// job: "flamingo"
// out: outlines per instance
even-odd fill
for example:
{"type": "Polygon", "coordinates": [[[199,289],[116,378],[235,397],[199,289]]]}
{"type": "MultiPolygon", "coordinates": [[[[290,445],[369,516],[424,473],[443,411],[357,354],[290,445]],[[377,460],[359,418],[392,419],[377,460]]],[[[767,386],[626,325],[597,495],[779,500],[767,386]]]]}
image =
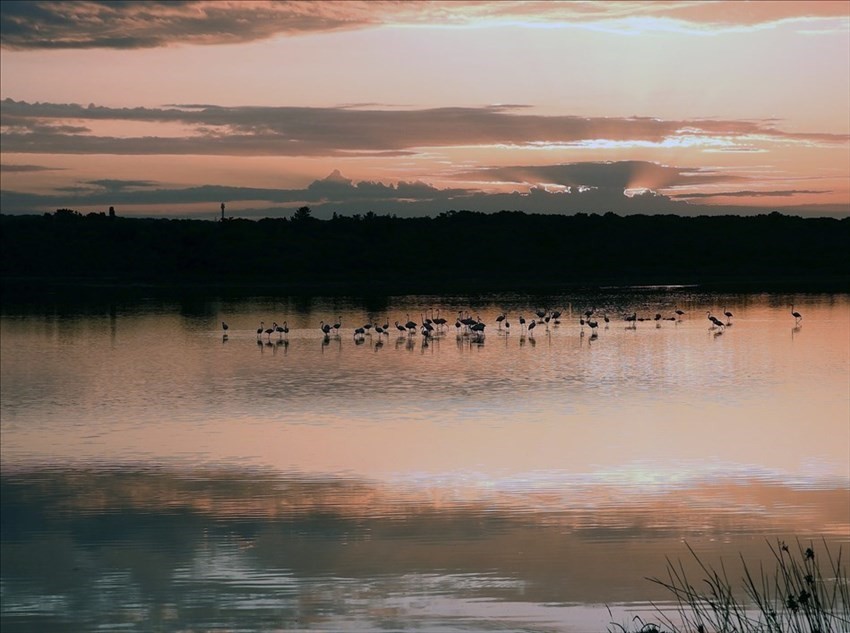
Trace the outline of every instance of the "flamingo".
{"type": "Polygon", "coordinates": [[[405,323],[405,327],[410,331],[415,331],[416,327],[417,327],[417,323],[411,320],[408,312],[407,316],[409,320],[405,323]]]}
{"type": "Polygon", "coordinates": [[[225,333],[227,332],[229,328],[228,324],[223,321],[221,323],[222,328],[225,333]]]}
{"type": "Polygon", "coordinates": [[[280,339],[284,333],[284,327],[279,325],[278,325],[275,321],[273,325],[275,330],[279,335],[280,339]]]}
{"type": "Polygon", "coordinates": [[[429,335],[433,334],[433,333],[435,329],[432,321],[428,320],[427,320],[423,322],[423,326],[422,327],[428,334],[429,335]]]}
{"type": "Polygon", "coordinates": [[[289,331],[290,331],[288,327],[287,321],[284,321],[283,328],[283,333],[284,335],[288,335],[289,331]]]}
{"type": "Polygon", "coordinates": [[[496,317],[497,325],[498,323],[498,328],[501,329],[502,323],[506,318],[506,315],[507,314],[503,313],[496,317]]]}
{"type": "Polygon", "coordinates": [[[676,309],[675,312],[679,319],[686,313],[680,309],[676,309]]]}
{"type": "Polygon", "coordinates": [[[398,321],[395,321],[395,325],[398,331],[401,332],[405,332],[406,330],[406,328],[400,324],[399,323],[398,321]]]}
{"type": "MultiPolygon", "coordinates": [[[[270,337],[271,334],[275,331],[274,328],[274,327],[270,328],[266,328],[264,331],[265,334],[270,337]]],[[[276,326],[276,323],[273,325],[276,326]]]]}
{"type": "Polygon", "coordinates": [[[797,324],[802,319],[802,315],[797,311],[794,310],[794,304],[791,304],[791,313],[797,324]]]}
{"type": "Polygon", "coordinates": [[[533,320],[528,324],[527,329],[530,335],[532,335],[532,331],[536,326],[536,322],[537,321],[533,320]]]}
{"type": "Polygon", "coordinates": [[[524,316],[520,315],[519,320],[521,327],[525,327],[526,323],[524,316]]]}
{"type": "Polygon", "coordinates": [[[723,328],[725,326],[722,321],[721,321],[712,315],[711,314],[709,310],[707,313],[707,317],[713,324],[712,329],[715,327],[719,326],[723,328]]]}
{"type": "Polygon", "coordinates": [[[727,324],[731,324],[731,319],[733,315],[730,311],[727,310],[725,306],[724,305],[723,311],[724,309],[724,314],[727,318],[727,324]]]}
{"type": "Polygon", "coordinates": [[[331,325],[326,323],[325,324],[323,320],[321,321],[320,322],[320,328],[321,330],[326,336],[329,335],[331,329],[331,325]]]}
{"type": "Polygon", "coordinates": [[[260,327],[258,328],[256,332],[258,337],[262,335],[264,330],[264,321],[261,321],[260,323],[260,327]]]}
{"type": "Polygon", "coordinates": [[[333,328],[335,332],[335,334],[338,334],[338,332],[341,327],[341,316],[339,316],[336,322],[336,323],[333,324],[333,328]]]}

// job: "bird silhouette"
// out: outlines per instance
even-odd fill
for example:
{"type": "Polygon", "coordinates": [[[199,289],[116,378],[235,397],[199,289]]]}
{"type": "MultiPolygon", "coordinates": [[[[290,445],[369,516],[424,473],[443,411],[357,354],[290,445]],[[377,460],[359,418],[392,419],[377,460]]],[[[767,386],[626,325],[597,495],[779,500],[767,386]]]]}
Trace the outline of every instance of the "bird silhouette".
{"type": "Polygon", "coordinates": [[[223,321],[221,323],[222,330],[226,333],[228,331],[229,327],[227,323],[223,321]]]}
{"type": "Polygon", "coordinates": [[[325,324],[323,320],[321,321],[320,322],[320,328],[322,332],[326,335],[329,335],[331,329],[331,325],[326,323],[325,324]]]}
{"type": "Polygon", "coordinates": [[[707,312],[707,317],[709,321],[711,321],[713,325],[712,328],[719,326],[719,327],[723,328],[725,327],[724,323],[712,315],[710,311],[707,312]]]}
{"type": "Polygon", "coordinates": [[[408,319],[404,326],[410,331],[414,333],[417,327],[417,323],[411,320],[408,312],[407,317],[408,319]]]}
{"type": "Polygon", "coordinates": [[[791,313],[797,324],[802,319],[802,315],[797,311],[794,310],[794,304],[791,304],[791,313]]]}

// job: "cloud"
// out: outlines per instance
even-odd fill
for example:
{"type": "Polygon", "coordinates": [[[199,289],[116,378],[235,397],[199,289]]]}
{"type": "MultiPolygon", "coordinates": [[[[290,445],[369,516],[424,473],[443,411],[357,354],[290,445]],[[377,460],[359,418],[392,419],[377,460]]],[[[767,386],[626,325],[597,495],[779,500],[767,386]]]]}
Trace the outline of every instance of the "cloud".
{"type": "Polygon", "coordinates": [[[470,195],[471,191],[464,189],[439,189],[422,182],[400,182],[395,185],[372,182],[355,183],[335,171],[325,179],[316,180],[304,189],[273,189],[208,185],[184,188],[161,187],[155,182],[143,180],[105,180],[83,181],[73,186],[58,188],[49,194],[33,194],[4,190],[0,192],[4,212],[22,212],[35,209],[47,210],[64,206],[86,207],[123,204],[156,206],[206,203],[260,201],[274,203],[347,205],[349,209],[364,204],[394,203],[411,199],[427,202],[442,201],[470,195]]]}
{"type": "Polygon", "coordinates": [[[554,25],[593,26],[612,23],[630,28],[630,21],[640,19],[641,28],[708,28],[716,30],[766,26],[793,21],[812,29],[826,20],[847,20],[850,10],[845,2],[741,2],[734,0],[717,2],[695,1],[645,3],[641,2],[441,1],[424,2],[360,1],[282,1],[274,2],[188,1],[22,1],[4,0],[0,21],[0,41],[5,49],[149,48],[182,45],[234,44],[287,36],[394,25],[456,27],[472,25],[554,25]]]}
{"type": "Polygon", "coordinates": [[[146,1],[91,1],[69,2],[4,0],[0,26],[3,47],[13,49],[70,49],[93,48],[132,49],[187,45],[232,44],[266,39],[278,35],[292,35],[365,27],[376,23],[363,3],[306,2],[146,1]]]}
{"type": "Polygon", "coordinates": [[[181,105],[165,108],[112,108],[93,105],[32,103],[7,98],[0,103],[0,122],[3,126],[2,139],[4,152],[68,154],[182,154],[304,156],[397,155],[430,147],[507,145],[530,147],[579,144],[598,141],[660,143],[678,141],[734,144],[735,140],[827,144],[847,144],[850,134],[810,133],[787,132],[777,127],[775,121],[712,119],[669,120],[647,117],[583,117],[564,115],[544,116],[513,106],[454,107],[407,110],[336,108],[181,105]],[[113,137],[81,132],[97,128],[98,121],[123,121],[182,124],[192,130],[182,137],[113,137]]]}
{"type": "Polygon", "coordinates": [[[21,164],[0,164],[0,172],[17,173],[26,173],[35,172],[54,171],[63,170],[66,168],[50,167],[37,165],[21,164]]]}
{"type": "Polygon", "coordinates": [[[828,190],[784,190],[762,191],[743,190],[743,191],[710,192],[708,193],[691,193],[670,195],[671,198],[680,199],[714,198],[721,197],[742,197],[746,198],[769,197],[790,197],[799,194],[824,194],[832,192],[828,190]]]}
{"type": "Polygon", "coordinates": [[[652,190],[675,186],[692,186],[737,180],[741,177],[702,168],[672,167],[645,161],[620,161],[616,162],[590,162],[537,166],[489,167],[457,174],[457,178],[494,183],[505,182],[520,184],[554,184],[569,187],[587,187],[618,190],[644,188],[652,190]]]}
{"type": "MultiPolygon", "coordinates": [[[[630,196],[625,196],[622,185],[628,173],[637,173],[653,165],[609,164],[551,165],[555,171],[572,166],[574,173],[585,173],[595,178],[599,187],[561,191],[548,191],[539,186],[509,193],[490,194],[475,190],[459,188],[440,189],[421,182],[400,182],[393,184],[364,181],[355,183],[336,171],[302,189],[271,189],[207,185],[184,188],[164,187],[155,182],[142,180],[107,180],[83,181],[74,186],[58,189],[49,194],[35,194],[5,190],[0,191],[0,203],[5,213],[38,213],[66,207],[83,211],[102,210],[109,206],[131,208],[136,215],[215,215],[222,200],[227,204],[229,215],[245,217],[288,217],[298,206],[309,205],[317,218],[328,218],[334,213],[349,215],[360,213],[394,214],[400,217],[431,216],[450,210],[468,210],[491,213],[507,210],[551,214],[599,213],[612,212],[623,215],[638,213],[692,215],[733,213],[748,214],[763,212],[763,208],[695,204],[649,190],[630,196]],[[207,205],[210,210],[198,212],[198,205],[207,205]],[[182,205],[192,205],[192,211],[182,211],[182,205]],[[614,175],[605,177],[605,169],[610,169],[614,175]]],[[[847,209],[830,209],[828,214],[847,215],[847,209]]],[[[677,174],[688,172],[681,168],[662,168],[677,174]]]]}

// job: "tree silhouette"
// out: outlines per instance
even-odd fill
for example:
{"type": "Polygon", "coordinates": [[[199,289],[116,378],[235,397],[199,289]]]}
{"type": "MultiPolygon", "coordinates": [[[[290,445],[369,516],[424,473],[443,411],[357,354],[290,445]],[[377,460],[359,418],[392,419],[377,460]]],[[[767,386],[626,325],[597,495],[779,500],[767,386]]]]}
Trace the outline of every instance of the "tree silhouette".
{"type": "Polygon", "coordinates": [[[301,206],[293,215],[293,220],[298,221],[302,221],[307,220],[312,218],[311,209],[307,206],[301,206]]]}

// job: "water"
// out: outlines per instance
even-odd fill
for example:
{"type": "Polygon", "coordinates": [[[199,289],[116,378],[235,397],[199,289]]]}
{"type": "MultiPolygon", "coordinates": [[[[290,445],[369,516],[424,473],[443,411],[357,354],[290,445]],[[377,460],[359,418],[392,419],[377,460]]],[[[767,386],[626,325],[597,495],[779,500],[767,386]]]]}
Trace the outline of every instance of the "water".
{"type": "Polygon", "coordinates": [[[644,578],[665,575],[665,556],[687,561],[686,542],[711,563],[770,562],[769,544],[781,539],[847,548],[850,534],[850,298],[846,295],[708,294],[692,288],[643,288],[549,297],[513,295],[352,298],[294,297],[93,300],[4,303],[0,334],[2,366],[2,566],[0,611],[3,631],[158,630],[426,630],[604,631],[610,622],[655,614],[648,601],[663,602],[671,597],[644,578]],[[451,325],[430,340],[397,332],[393,322],[438,315],[451,325]],[[562,310],[561,324],[524,331],[517,320],[543,308],[562,310]],[[488,324],[483,338],[455,332],[459,310],[488,324]],[[289,335],[256,336],[259,321],[288,323],[289,335]],[[355,338],[353,328],[389,320],[392,332],[355,338]],[[729,327],[709,329],[706,310],[723,319],[724,307],[734,314],[729,327]],[[342,319],[339,334],[324,338],[318,324],[342,319]],[[598,329],[581,326],[578,318],[592,306],[598,329]],[[511,329],[497,328],[495,317],[505,310],[511,329]],[[687,312],[679,321],[666,320],[677,307],[687,312]],[[624,314],[648,318],[629,326],[624,314]],[[790,303],[804,318],[795,324],[790,303]]]}

